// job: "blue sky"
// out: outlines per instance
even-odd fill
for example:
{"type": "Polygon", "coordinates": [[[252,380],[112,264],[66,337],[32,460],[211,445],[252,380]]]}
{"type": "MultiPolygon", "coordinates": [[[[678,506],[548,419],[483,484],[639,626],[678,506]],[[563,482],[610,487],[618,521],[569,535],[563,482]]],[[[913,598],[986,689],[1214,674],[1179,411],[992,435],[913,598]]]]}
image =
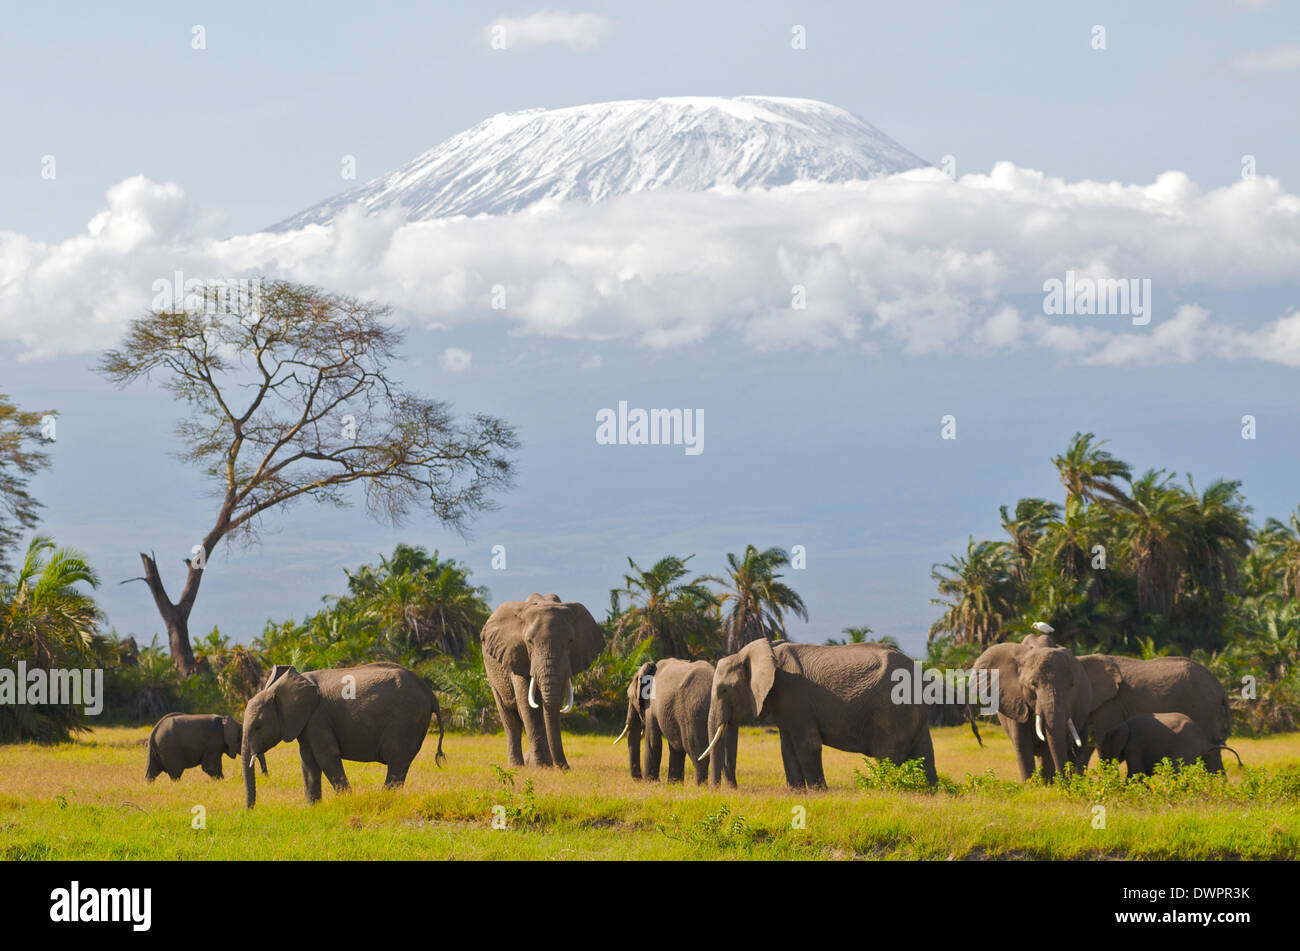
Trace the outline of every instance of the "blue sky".
{"type": "MultiPolygon", "coordinates": [[[[157,550],[174,594],[184,557],[214,510],[192,472],[170,457],[175,406],[156,388],[116,391],[87,371],[98,349],[140,306],[114,282],[132,261],[164,245],[250,234],[340,190],[339,156],[357,155],[359,181],[387,171],[495,112],[624,98],[754,94],[817,98],[857,113],[927,160],[955,156],[958,175],[972,175],[961,216],[938,191],[895,238],[910,250],[957,250],[969,263],[987,246],[995,265],[948,266],[939,289],[908,273],[930,258],[900,260],[898,288],[876,275],[858,312],[846,291],[825,338],[782,343],[722,320],[687,346],[649,347],[633,333],[543,335],[536,319],[422,314],[418,301],[398,296],[399,317],[410,326],[404,382],[465,409],[494,412],[517,424],[523,443],[517,488],[463,540],[425,519],[395,530],[369,522],[360,507],[342,511],[303,504],[274,520],[260,547],[216,555],[190,625],[248,639],[270,618],[300,617],[341,586],[343,570],[407,540],[464,559],[497,600],[550,590],[602,610],[630,555],[643,565],[666,553],[695,554],[694,568],[712,573],[745,544],[807,546],[808,568],[788,578],[808,601],[812,621],[795,636],[817,640],[863,623],[918,650],[934,613],[930,565],[997,529],[997,507],[1026,494],[1061,497],[1049,460],[1076,430],[1094,431],[1131,464],[1241,479],[1258,516],[1282,516],[1299,502],[1293,476],[1300,426],[1290,323],[1296,296],[1300,11],[1281,3],[1122,4],[848,4],[582,5],[608,21],[598,45],[582,51],[557,43],[493,52],[482,33],[495,16],[523,17],[538,8],[335,4],[309,14],[253,4],[174,4],[14,10],[0,39],[0,388],[27,408],[61,410],[54,466],[34,482],[49,534],[88,553],[106,580],[100,597],[117,629],[149,638],[159,625],[143,585],[116,583],[139,573],[137,551],[157,550]],[[1111,273],[1155,276],[1155,320],[1145,329],[1114,321],[1061,341],[1040,318],[1040,274],[1093,266],[1100,256],[1111,273]],[[706,451],[696,458],[669,447],[596,446],[595,412],[625,399],[633,406],[701,407],[706,415],[706,451]],[[183,189],[184,197],[138,188],[113,206],[122,230],[137,222],[152,236],[145,253],[125,237],[113,253],[77,255],[109,188],[137,175],[183,189]],[[1033,249],[1006,194],[1034,196],[1053,223],[1049,253],[1022,266],[1033,249]],[[1097,210],[1083,181],[1124,183],[1131,191],[1097,210]],[[1046,198],[1027,173],[997,179],[998,161],[1066,183],[1046,198]],[[1169,232],[1150,203],[1171,193],[1187,230],[1169,232]],[[449,346],[474,354],[468,371],[445,372],[440,357],[449,346]],[[1254,155],[1264,190],[1240,187],[1242,155],[1254,155]],[[957,416],[958,439],[939,440],[940,417],[957,416]],[[1239,438],[1245,413],[1259,418],[1259,439],[1239,438]],[[508,548],[507,571],[489,569],[494,544],[508,548]],[[790,50],[792,25],[807,27],[808,49],[790,50]],[[102,288],[108,299],[93,315],[79,304],[102,288]],[[207,49],[191,50],[192,25],[205,26],[207,49]],[[1090,48],[1092,26],[1106,26],[1106,50],[1090,48]],[[41,180],[42,156],[56,157],[57,178],[41,180]],[[1016,312],[1009,337],[996,316],[1016,312]]],[[[623,235],[634,212],[618,209],[590,223],[623,235]]]]}

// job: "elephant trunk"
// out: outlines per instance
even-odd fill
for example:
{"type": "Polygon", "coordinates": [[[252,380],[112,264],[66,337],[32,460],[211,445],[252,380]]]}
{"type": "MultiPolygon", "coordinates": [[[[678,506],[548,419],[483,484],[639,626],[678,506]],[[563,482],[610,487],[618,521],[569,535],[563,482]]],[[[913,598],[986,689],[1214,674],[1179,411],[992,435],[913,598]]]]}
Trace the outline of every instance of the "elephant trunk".
{"type": "Polygon", "coordinates": [[[709,715],[708,728],[710,742],[701,758],[707,755],[709,759],[709,780],[711,785],[715,786],[720,785],[726,756],[726,743],[719,743],[728,725],[728,717],[722,709],[720,704],[715,701],[711,706],[709,715]]]}
{"type": "Polygon", "coordinates": [[[246,730],[241,745],[241,757],[246,795],[246,808],[252,809],[256,801],[256,781],[254,765],[254,755],[249,734],[246,730]]]}
{"type": "Polygon", "coordinates": [[[552,764],[566,770],[568,766],[563,750],[560,722],[562,705],[568,702],[568,691],[572,689],[567,672],[552,668],[542,670],[535,675],[535,684],[539,694],[538,705],[542,708],[547,743],[552,764]]]}
{"type": "Polygon", "coordinates": [[[728,785],[732,788],[737,788],[736,773],[739,723],[733,722],[729,727],[724,738],[725,744],[724,775],[728,785]]]}
{"type": "Polygon", "coordinates": [[[624,731],[627,735],[628,751],[630,774],[633,779],[642,779],[641,760],[641,749],[642,727],[639,711],[630,702],[624,731]]]}
{"type": "Polygon", "coordinates": [[[1073,763],[1072,750],[1073,748],[1066,711],[1060,710],[1052,700],[1041,704],[1036,712],[1041,719],[1041,727],[1045,734],[1045,738],[1056,773],[1064,774],[1066,763],[1073,763]]]}

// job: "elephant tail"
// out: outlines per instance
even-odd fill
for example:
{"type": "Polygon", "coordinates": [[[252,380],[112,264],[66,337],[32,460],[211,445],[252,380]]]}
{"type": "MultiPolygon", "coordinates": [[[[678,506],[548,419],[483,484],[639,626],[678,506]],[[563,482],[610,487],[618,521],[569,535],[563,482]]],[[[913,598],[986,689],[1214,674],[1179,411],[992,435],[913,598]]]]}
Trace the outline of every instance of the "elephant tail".
{"type": "Polygon", "coordinates": [[[1232,753],[1237,760],[1239,767],[1244,767],[1239,755],[1234,749],[1224,744],[1219,744],[1218,748],[1227,750],[1232,753]]]}
{"type": "Polygon", "coordinates": [[[982,738],[978,729],[976,718],[971,706],[968,702],[963,707],[966,718],[969,722],[973,733],[980,747],[983,748],[982,738]]]}
{"type": "Polygon", "coordinates": [[[433,708],[433,713],[436,715],[438,723],[438,744],[435,756],[435,763],[440,769],[446,758],[442,748],[444,733],[444,725],[440,708],[435,696],[433,708]]]}

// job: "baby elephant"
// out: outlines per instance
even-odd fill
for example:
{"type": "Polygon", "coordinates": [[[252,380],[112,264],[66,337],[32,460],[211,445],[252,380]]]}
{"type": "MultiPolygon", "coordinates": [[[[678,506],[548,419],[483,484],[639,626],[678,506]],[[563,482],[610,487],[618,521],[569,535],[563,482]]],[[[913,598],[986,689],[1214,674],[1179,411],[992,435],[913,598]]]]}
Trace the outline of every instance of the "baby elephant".
{"type": "Polygon", "coordinates": [[[1098,754],[1101,759],[1124,759],[1130,776],[1152,773],[1159,760],[1167,757],[1177,764],[1191,764],[1201,757],[1208,772],[1223,773],[1223,767],[1220,749],[1228,749],[1241,762],[1235,750],[1215,743],[1192,719],[1181,713],[1158,713],[1133,716],[1105,734],[1098,745],[1098,754]]]}
{"type": "MultiPolygon", "coordinates": [[[[642,779],[640,759],[642,733],[646,740],[645,779],[658,781],[664,744],[669,748],[668,782],[683,782],[687,756],[695,764],[696,784],[707,783],[709,763],[697,760],[708,748],[708,713],[714,669],[707,661],[690,662],[672,658],[643,664],[631,681],[627,690],[628,706],[625,729],[614,742],[628,735],[630,773],[633,779],[642,779]]],[[[734,780],[734,762],[729,776],[734,780]]]]}
{"type": "MultiPolygon", "coordinates": [[[[185,769],[200,765],[205,773],[214,778],[223,778],[221,758],[223,754],[232,758],[239,757],[242,740],[242,727],[239,721],[227,716],[211,715],[193,715],[173,713],[165,716],[155,725],[148,741],[148,761],[146,778],[150,783],[161,773],[166,772],[173,781],[179,779],[185,769]]],[[[259,756],[262,773],[266,775],[265,759],[259,756]]]]}

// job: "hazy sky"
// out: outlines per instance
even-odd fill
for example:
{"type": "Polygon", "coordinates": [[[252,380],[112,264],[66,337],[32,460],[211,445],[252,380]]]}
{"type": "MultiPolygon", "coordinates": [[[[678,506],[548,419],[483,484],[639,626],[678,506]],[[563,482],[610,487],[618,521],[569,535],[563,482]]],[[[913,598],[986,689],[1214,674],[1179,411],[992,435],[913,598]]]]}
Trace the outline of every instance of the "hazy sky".
{"type": "Polygon", "coordinates": [[[1029,494],[1061,498],[1050,459],[1076,430],[1093,430],[1132,465],[1239,478],[1260,519],[1297,506],[1300,216],[1300,7],[1228,1],[1192,3],[993,4],[582,4],[586,19],[517,22],[539,7],[335,3],[306,12],[256,4],[29,5],[7,12],[0,51],[0,388],[26,408],[61,410],[54,466],[35,481],[49,534],[88,553],[106,580],[99,596],[116,628],[148,638],[160,627],[144,585],[116,583],[139,573],[138,551],[156,550],[173,595],[182,581],[181,559],[209,526],[213,508],[195,474],[171,457],[176,406],[157,388],[112,389],[86,369],[148,303],[150,280],[177,267],[246,267],[391,299],[410,332],[402,379],[415,389],[514,421],[524,442],[517,489],[464,540],[425,520],[395,531],[346,512],[304,504],[275,519],[260,548],[217,553],[190,623],[196,636],[215,625],[244,640],[271,618],[300,617],[342,586],[342,571],[408,540],[464,559],[496,600],[553,590],[601,612],[630,555],[644,565],[667,553],[695,554],[694,568],[712,573],[745,544],[807,547],[809,567],[788,577],[810,605],[809,639],[865,623],[917,650],[935,613],[930,565],[997,529],[997,507],[1029,494]],[[325,248],[249,235],[341,190],[340,156],[356,155],[359,182],[383,173],[495,112],[624,98],[748,94],[817,98],[857,113],[930,162],[954,156],[958,184],[938,173],[863,190],[749,197],[721,211],[709,196],[619,202],[544,218],[419,229],[351,223],[325,248]],[[1042,279],[1067,272],[1152,280],[1152,322],[1044,316],[1042,279]],[[594,414],[617,404],[703,409],[706,451],[690,458],[677,447],[597,446],[594,414]],[[637,276],[643,297],[542,296],[562,271],[568,292],[596,287],[634,240],[654,248],[637,276]],[[497,275],[524,288],[519,307],[493,315],[474,294],[434,294],[446,273],[497,275]],[[797,322],[777,302],[797,279],[815,302],[797,322]],[[498,17],[514,18],[515,48],[491,50],[487,30],[498,17]],[[1242,415],[1258,417],[1258,440],[1240,439],[1242,415]],[[488,568],[495,544],[507,546],[507,571],[488,568]],[[449,347],[472,355],[467,369],[444,363],[449,347]],[[944,414],[957,417],[957,440],[939,439],[944,414]],[[807,49],[790,48],[794,26],[806,28],[807,49]],[[192,49],[193,26],[203,26],[206,49],[192,49]]]}

